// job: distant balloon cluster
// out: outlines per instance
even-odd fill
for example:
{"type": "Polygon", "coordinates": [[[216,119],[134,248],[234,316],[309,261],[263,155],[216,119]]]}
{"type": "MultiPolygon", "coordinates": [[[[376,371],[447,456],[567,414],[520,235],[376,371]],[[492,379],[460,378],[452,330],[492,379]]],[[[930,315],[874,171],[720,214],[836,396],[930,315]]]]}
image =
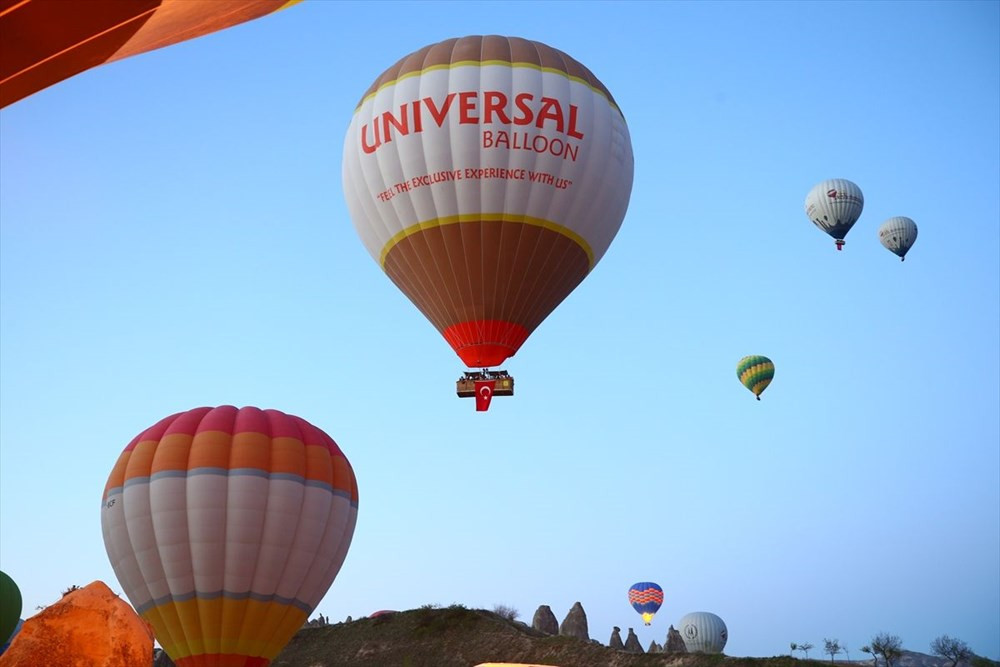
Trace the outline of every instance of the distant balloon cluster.
{"type": "MultiPolygon", "coordinates": [[[[860,217],[864,206],[864,196],[859,186],[847,179],[831,179],[820,182],[811,189],[805,199],[805,211],[808,218],[820,229],[834,238],[837,249],[842,251],[846,236],[860,217]]],[[[906,254],[913,245],[917,237],[917,226],[911,218],[896,215],[884,221],[878,231],[879,240],[883,246],[904,260],[906,254]]]]}
{"type": "MultiPolygon", "coordinates": [[[[722,652],[728,639],[728,631],[725,624],[719,616],[708,612],[693,612],[682,617],[677,626],[687,651],[717,654],[722,652]]],[[[628,600],[635,611],[640,614],[645,625],[650,626],[654,616],[664,602],[664,594],[661,586],[653,582],[637,582],[628,589],[628,600]]]]}
{"type": "MultiPolygon", "coordinates": [[[[834,238],[837,250],[842,250],[846,236],[861,216],[864,205],[864,195],[858,185],[846,179],[829,179],[819,183],[810,190],[805,199],[805,211],[810,220],[820,229],[834,238]]],[[[917,238],[917,226],[911,218],[897,215],[884,221],[878,231],[880,243],[903,260],[917,238]]],[[[742,384],[760,400],[761,394],[773,380],[775,369],[774,363],[767,357],[760,355],[747,355],[737,363],[737,376],[742,384]]]]}

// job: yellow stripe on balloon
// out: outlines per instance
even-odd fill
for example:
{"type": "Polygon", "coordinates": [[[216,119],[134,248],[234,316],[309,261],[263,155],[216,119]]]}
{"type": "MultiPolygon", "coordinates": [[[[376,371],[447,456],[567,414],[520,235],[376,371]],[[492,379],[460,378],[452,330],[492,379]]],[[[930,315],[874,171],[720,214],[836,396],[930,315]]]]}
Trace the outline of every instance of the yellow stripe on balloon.
{"type": "Polygon", "coordinates": [[[197,599],[166,603],[144,613],[143,617],[157,628],[166,628],[170,636],[157,635],[157,640],[174,660],[207,653],[254,655],[274,659],[287,642],[287,638],[295,633],[309,617],[301,608],[272,601],[266,602],[250,599],[228,599],[220,597],[212,599],[197,599]],[[240,631],[247,628],[269,628],[254,638],[241,637],[240,631]],[[195,625],[182,628],[180,624],[192,619],[195,625]],[[184,637],[188,642],[171,640],[184,637]]]}
{"type": "Polygon", "coordinates": [[[530,69],[545,73],[558,75],[568,80],[585,86],[608,102],[609,106],[621,115],[623,115],[618,106],[610,99],[604,91],[580,77],[572,75],[564,70],[532,63],[522,62],[513,62],[502,60],[466,60],[434,65],[415,71],[408,72],[394,79],[381,84],[377,89],[363,98],[355,109],[355,114],[368,101],[374,98],[379,92],[409,78],[418,77],[433,71],[446,70],[462,67],[507,66],[513,69],[530,69]]]}

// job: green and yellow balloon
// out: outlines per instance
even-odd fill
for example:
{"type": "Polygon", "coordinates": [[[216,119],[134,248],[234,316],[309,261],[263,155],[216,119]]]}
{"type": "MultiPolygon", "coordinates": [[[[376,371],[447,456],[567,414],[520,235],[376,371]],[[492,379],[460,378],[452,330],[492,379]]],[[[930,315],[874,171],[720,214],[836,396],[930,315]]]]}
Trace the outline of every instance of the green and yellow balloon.
{"type": "Polygon", "coordinates": [[[760,400],[760,395],[770,384],[774,376],[774,363],[768,358],[761,355],[750,355],[742,358],[739,362],[737,368],[737,375],[741,383],[748,389],[760,400]]]}

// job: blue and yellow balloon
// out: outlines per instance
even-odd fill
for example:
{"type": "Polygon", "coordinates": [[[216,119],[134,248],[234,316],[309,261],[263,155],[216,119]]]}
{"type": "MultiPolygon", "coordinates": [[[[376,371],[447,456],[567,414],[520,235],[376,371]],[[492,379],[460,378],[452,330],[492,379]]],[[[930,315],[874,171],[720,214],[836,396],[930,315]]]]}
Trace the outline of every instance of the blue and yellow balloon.
{"type": "Polygon", "coordinates": [[[650,625],[654,615],[659,609],[663,601],[663,590],[658,584],[651,582],[639,582],[631,586],[628,592],[628,598],[631,605],[642,617],[645,625],[650,625]]]}

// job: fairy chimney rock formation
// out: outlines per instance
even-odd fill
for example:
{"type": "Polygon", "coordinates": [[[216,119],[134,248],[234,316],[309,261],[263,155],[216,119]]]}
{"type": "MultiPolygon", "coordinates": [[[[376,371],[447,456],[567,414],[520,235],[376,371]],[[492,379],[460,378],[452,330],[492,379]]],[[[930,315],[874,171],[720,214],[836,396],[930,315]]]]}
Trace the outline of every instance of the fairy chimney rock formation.
{"type": "Polygon", "coordinates": [[[586,614],[581,604],[578,600],[570,610],[562,623],[559,627],[559,635],[573,637],[586,641],[590,640],[586,614]]]}
{"type": "Polygon", "coordinates": [[[644,652],[638,639],[634,632],[633,628],[629,627],[628,634],[624,646],[624,651],[631,653],[637,653],[642,654],[644,652]]]}
{"type": "Polygon", "coordinates": [[[533,617],[532,624],[532,628],[549,635],[555,635],[559,633],[559,627],[555,616],[551,609],[548,605],[541,605],[536,611],[533,617]]]}
{"type": "Polygon", "coordinates": [[[663,649],[663,653],[687,653],[686,646],[679,632],[671,625],[668,630],[666,638],[666,642],[663,649]]]}
{"type": "Polygon", "coordinates": [[[647,653],[661,653],[663,652],[662,648],[655,640],[651,640],[651,642],[647,650],[647,653]]]}
{"type": "Polygon", "coordinates": [[[153,657],[153,634],[147,623],[140,618],[128,603],[118,597],[102,581],[96,581],[84,587],[73,589],[56,602],[25,621],[20,632],[3,655],[3,667],[31,667],[63,665],[86,665],[90,667],[132,667],[151,664],[153,657]]]}
{"type": "Polygon", "coordinates": [[[616,626],[613,626],[613,631],[611,637],[609,641],[609,647],[613,649],[620,650],[624,650],[624,645],[622,640],[620,636],[620,628],[616,626]]]}

